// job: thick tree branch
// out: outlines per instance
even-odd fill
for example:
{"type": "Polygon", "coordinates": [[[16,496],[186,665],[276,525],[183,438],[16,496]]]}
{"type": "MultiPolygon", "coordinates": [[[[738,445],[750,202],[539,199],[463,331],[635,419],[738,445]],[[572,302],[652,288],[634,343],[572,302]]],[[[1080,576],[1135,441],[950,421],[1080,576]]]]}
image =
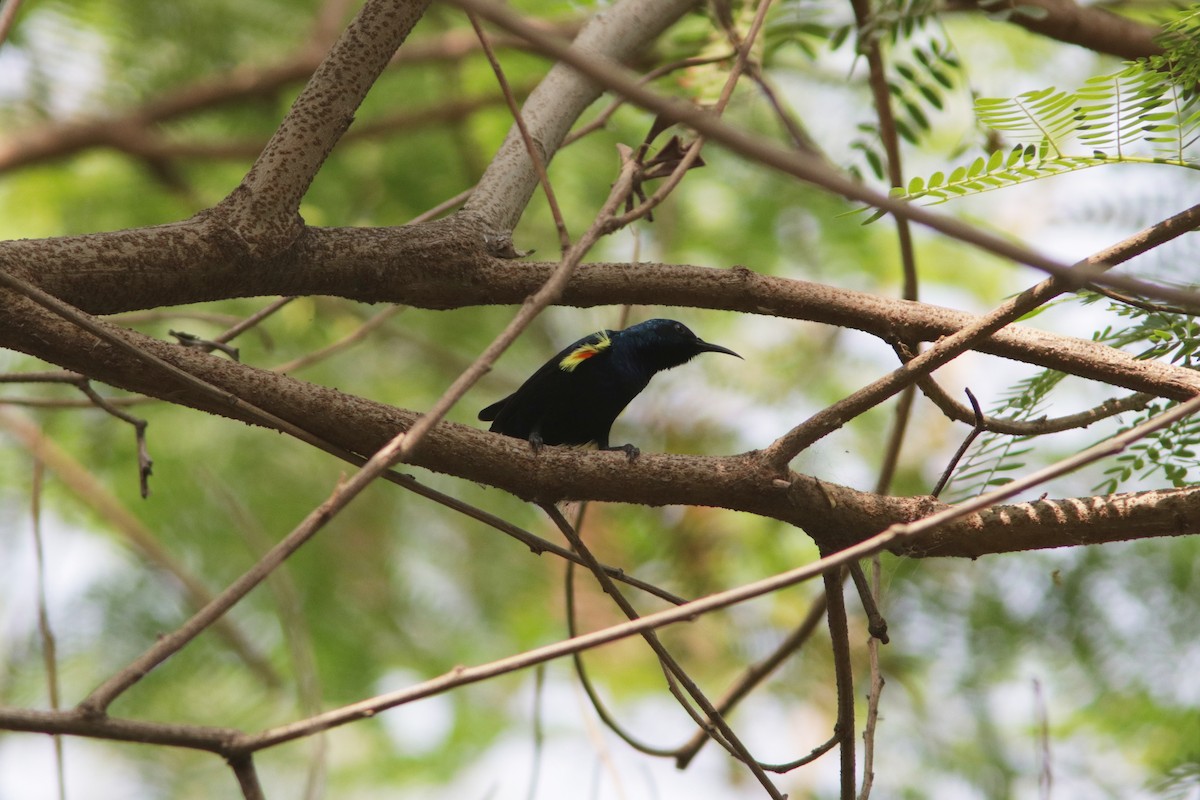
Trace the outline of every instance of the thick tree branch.
{"type": "Polygon", "coordinates": [[[689,103],[666,97],[643,86],[636,77],[610,59],[579,51],[536,28],[516,12],[492,0],[449,0],[456,5],[490,21],[504,30],[524,38],[547,56],[569,65],[604,87],[619,94],[631,103],[658,115],[661,119],[689,126],[705,137],[743,156],[842,197],[864,203],[908,219],[1002,257],[1058,275],[1069,272],[1068,266],[1031,249],[958,220],[874,191],[832,167],[810,153],[785,149],[769,139],[725,123],[716,116],[689,103]]]}
{"type": "Polygon", "coordinates": [[[1005,20],[1040,35],[1095,51],[1130,60],[1163,53],[1155,38],[1161,32],[1159,28],[1117,15],[1102,8],[1080,5],[1072,0],[1014,0],[985,7],[976,0],[952,0],[947,5],[947,10],[985,10],[989,13],[1010,11],[1005,20]],[[1023,7],[1041,10],[1033,13],[1023,12],[1023,7]]]}
{"type": "Polygon", "coordinates": [[[330,50],[240,185],[214,210],[251,253],[262,255],[274,254],[290,245],[305,229],[298,213],[300,202],[321,165],[353,120],[356,109],[424,12],[430,0],[369,0],[330,50]]]}
{"type": "MultiPolygon", "coordinates": [[[[392,302],[427,308],[443,309],[492,304],[518,304],[546,282],[554,264],[528,262],[515,269],[511,262],[482,256],[484,234],[464,216],[414,226],[366,229],[308,228],[286,257],[255,262],[210,219],[86,236],[0,242],[0,269],[28,267],[27,278],[45,291],[91,313],[108,313],[235,297],[322,294],[373,302],[392,302]]],[[[886,339],[933,340],[973,324],[978,317],[945,308],[800,281],[761,275],[745,268],[714,269],[680,264],[585,264],[573,276],[560,302],[578,307],[630,303],[718,309],[807,320],[861,330],[886,339]]],[[[1097,343],[1010,325],[974,346],[980,351],[1172,399],[1185,399],[1200,391],[1200,376],[1193,371],[1139,359],[1097,343]]],[[[0,295],[0,346],[36,355],[46,344],[31,341],[17,311],[0,295]]],[[[1157,236],[1139,246],[1151,247],[1157,236]]]]}
{"type": "MultiPolygon", "coordinates": [[[[686,12],[697,5],[698,0],[624,0],[590,20],[571,45],[571,50],[586,58],[601,58],[623,63],[640,52],[686,12]]],[[[465,208],[467,212],[480,215],[489,229],[489,240],[495,242],[494,252],[500,252],[533,194],[538,178],[518,128],[515,124],[479,182],[465,208]]],[[[543,165],[550,162],[574,122],[601,94],[601,87],[573,68],[561,63],[553,68],[526,101],[521,112],[525,125],[537,146],[543,165]]]]}
{"type": "Polygon", "coordinates": [[[904,362],[901,367],[817,413],[772,443],[765,453],[772,464],[782,468],[801,451],[852,419],[904,389],[909,388],[933,371],[1020,318],[1088,278],[1074,278],[1072,273],[1097,274],[1126,261],[1138,253],[1193,229],[1200,214],[1200,206],[1196,206],[1138,234],[1079,261],[1068,274],[1056,274],[1006,301],[970,325],[936,342],[927,350],[904,362]]]}
{"type": "MultiPolygon", "coordinates": [[[[549,446],[535,455],[524,442],[444,421],[431,431],[411,464],[504,489],[524,499],[540,502],[581,499],[656,505],[680,504],[717,506],[780,519],[809,531],[829,531],[830,541],[817,542],[831,552],[865,539],[890,524],[918,519],[945,507],[931,498],[897,498],[862,492],[791,472],[783,476],[765,466],[756,453],[719,458],[645,454],[632,464],[622,454],[584,453],[549,446]]],[[[1200,529],[1200,490],[1179,490],[1024,503],[977,514],[896,545],[903,553],[916,556],[969,556],[1192,533],[1200,529]]],[[[400,430],[408,430],[421,415],[112,327],[115,333],[149,353],[320,438],[355,453],[372,454],[400,430]]],[[[256,418],[149,368],[145,362],[26,302],[17,316],[30,340],[44,344],[33,354],[70,369],[86,369],[95,379],[213,413],[257,424],[256,418]]]]}

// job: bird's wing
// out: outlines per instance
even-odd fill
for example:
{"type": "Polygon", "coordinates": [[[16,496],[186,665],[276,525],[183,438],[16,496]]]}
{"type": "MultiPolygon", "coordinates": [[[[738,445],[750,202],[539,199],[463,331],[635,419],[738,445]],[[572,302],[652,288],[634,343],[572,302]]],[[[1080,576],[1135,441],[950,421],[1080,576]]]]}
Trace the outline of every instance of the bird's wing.
{"type": "Polygon", "coordinates": [[[527,424],[532,426],[541,413],[542,409],[564,377],[588,358],[604,351],[610,346],[613,331],[603,330],[582,338],[565,348],[544,364],[513,393],[507,397],[490,405],[479,412],[479,420],[490,421],[503,417],[501,430],[512,427],[504,423],[517,421],[513,417],[528,418],[527,424]]]}

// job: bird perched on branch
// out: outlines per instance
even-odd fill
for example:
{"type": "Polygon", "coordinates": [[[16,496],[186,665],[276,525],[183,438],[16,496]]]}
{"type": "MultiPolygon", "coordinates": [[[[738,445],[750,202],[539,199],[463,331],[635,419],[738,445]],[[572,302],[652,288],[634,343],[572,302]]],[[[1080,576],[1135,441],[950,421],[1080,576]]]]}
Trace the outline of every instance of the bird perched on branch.
{"type": "Polygon", "coordinates": [[[585,337],[565,348],[533,374],[515,393],[481,410],[479,419],[493,422],[489,430],[529,441],[536,452],[543,445],[591,446],[607,450],[624,450],[631,460],[637,457],[638,449],[631,445],[609,447],[610,428],[618,415],[648,384],[655,373],[678,366],[703,352],[716,352],[741,357],[731,350],[702,340],[680,322],[666,319],[653,319],[619,331],[603,330],[585,337]]]}

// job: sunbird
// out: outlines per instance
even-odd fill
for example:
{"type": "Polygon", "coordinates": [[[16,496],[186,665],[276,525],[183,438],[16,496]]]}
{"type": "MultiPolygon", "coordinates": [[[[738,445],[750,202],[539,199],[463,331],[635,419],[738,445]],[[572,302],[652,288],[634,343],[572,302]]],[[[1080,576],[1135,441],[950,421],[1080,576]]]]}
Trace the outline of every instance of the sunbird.
{"type": "Polygon", "coordinates": [[[679,321],[654,318],[619,331],[601,330],[572,343],[543,365],[511,395],[479,411],[479,420],[491,421],[490,431],[528,440],[536,452],[543,445],[566,445],[625,451],[632,461],[640,451],[632,445],[609,447],[610,429],[618,415],[647,385],[657,372],[682,365],[700,353],[713,352],[742,357],[730,349],[703,341],[679,321]]]}

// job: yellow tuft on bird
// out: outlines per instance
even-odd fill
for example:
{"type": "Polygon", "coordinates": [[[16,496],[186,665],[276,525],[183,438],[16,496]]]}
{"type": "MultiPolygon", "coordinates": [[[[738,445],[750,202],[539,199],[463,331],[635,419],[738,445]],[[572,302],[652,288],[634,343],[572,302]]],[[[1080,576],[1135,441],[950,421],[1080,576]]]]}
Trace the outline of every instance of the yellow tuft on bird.
{"type": "Polygon", "coordinates": [[[560,360],[559,367],[562,371],[571,372],[584,361],[602,352],[610,347],[612,343],[608,331],[601,331],[591,337],[560,360]]]}

